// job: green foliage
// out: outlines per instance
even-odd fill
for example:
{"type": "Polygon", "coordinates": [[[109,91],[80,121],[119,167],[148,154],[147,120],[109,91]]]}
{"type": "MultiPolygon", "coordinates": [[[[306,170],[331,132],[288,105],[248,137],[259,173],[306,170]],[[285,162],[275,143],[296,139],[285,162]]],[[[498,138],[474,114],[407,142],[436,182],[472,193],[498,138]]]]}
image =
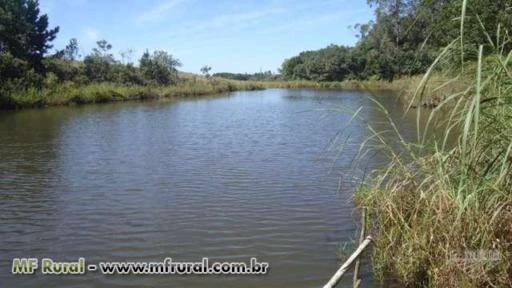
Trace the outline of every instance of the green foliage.
{"type": "Polygon", "coordinates": [[[204,79],[197,79],[193,81],[186,79],[173,86],[129,85],[105,82],[99,83],[92,83],[83,85],[70,81],[61,82],[55,74],[51,73],[47,73],[44,88],[40,89],[31,87],[7,86],[3,86],[0,90],[0,108],[43,107],[49,105],[62,105],[96,103],[102,103],[116,101],[123,101],[153,99],[169,99],[191,97],[204,95],[208,95],[239,90],[250,90],[263,89],[262,85],[258,83],[216,79],[215,81],[211,81],[204,79]]]}
{"type": "Polygon", "coordinates": [[[72,38],[66,46],[65,49],[58,51],[55,55],[55,57],[64,59],[72,61],[76,60],[79,56],[78,54],[79,52],[79,48],[78,41],[76,38],[72,38]]]}
{"type": "Polygon", "coordinates": [[[213,74],[214,77],[216,77],[234,80],[249,81],[269,81],[280,80],[282,75],[278,75],[274,74],[269,70],[270,71],[260,72],[252,74],[245,73],[245,74],[240,73],[236,73],[222,72],[213,74]]]}
{"type": "Polygon", "coordinates": [[[0,53],[5,53],[9,52],[13,57],[21,59],[27,62],[33,69],[39,73],[44,73],[44,68],[42,61],[45,54],[52,46],[50,42],[54,40],[59,30],[59,27],[48,29],[48,17],[46,14],[40,15],[39,4],[37,0],[0,0],[0,53]]]}
{"type": "MultiPolygon", "coordinates": [[[[418,127],[419,141],[406,142],[391,119],[384,129],[370,128],[370,138],[360,150],[365,155],[377,152],[388,161],[384,166],[371,172],[367,183],[356,194],[356,204],[369,212],[368,229],[376,241],[373,258],[374,268],[379,279],[394,278],[404,287],[511,287],[510,268],[512,264],[509,256],[512,246],[512,144],[512,136],[509,132],[512,113],[512,84],[510,68],[506,68],[509,61],[505,55],[493,54],[484,59],[481,53],[475,68],[466,67],[459,76],[466,78],[453,93],[447,95],[429,114],[428,120],[418,127]],[[454,255],[464,256],[466,252],[492,251],[500,255],[499,259],[454,259],[454,255]]],[[[426,73],[411,101],[428,96],[422,93],[424,85],[430,84],[431,75],[426,73]]],[[[438,88],[454,84],[446,81],[433,85],[438,88]]],[[[418,116],[427,112],[417,109],[418,116]]],[[[454,65],[461,59],[453,57],[454,65]]],[[[383,107],[379,106],[383,113],[388,113],[383,107]]]]}
{"type": "Polygon", "coordinates": [[[19,87],[30,86],[41,87],[43,82],[44,77],[35,72],[28,62],[20,59],[13,56],[8,52],[6,53],[0,53],[0,87],[8,86],[14,89],[14,87],[19,87]]]}
{"type": "Polygon", "coordinates": [[[49,57],[44,60],[44,64],[46,68],[47,72],[52,73],[61,81],[75,81],[80,82],[79,79],[84,73],[84,64],[85,63],[71,60],[68,60],[65,58],[49,57]]]}
{"type": "Polygon", "coordinates": [[[114,78],[112,82],[124,84],[129,85],[145,85],[146,82],[142,73],[141,70],[131,64],[124,65],[122,64],[115,64],[112,71],[114,78]]]}
{"type": "Polygon", "coordinates": [[[245,74],[239,73],[220,72],[218,73],[214,73],[213,76],[216,77],[228,79],[245,81],[250,80],[251,75],[246,73],[245,74]]]}
{"type": "MultiPolygon", "coordinates": [[[[368,23],[355,25],[360,41],[353,47],[347,47],[332,45],[316,51],[307,51],[284,61],[282,68],[283,75],[288,79],[296,80],[301,79],[319,81],[339,81],[347,79],[368,79],[373,76],[385,80],[392,80],[398,77],[409,76],[424,73],[442,49],[460,35],[460,45],[464,56],[462,65],[467,61],[476,61],[479,44],[484,43],[484,56],[495,50],[497,43],[507,35],[507,29],[512,26],[512,3],[508,0],[474,0],[469,2],[463,23],[462,35],[460,16],[463,0],[369,0],[368,3],[375,8],[376,19],[368,23]]],[[[512,47],[512,43],[502,43],[502,48],[508,52],[512,47]]]]}
{"type": "Polygon", "coordinates": [[[0,55],[0,85],[9,79],[16,79],[24,77],[27,72],[30,68],[27,61],[16,58],[9,52],[2,52],[0,55]]]}
{"type": "Polygon", "coordinates": [[[112,49],[112,45],[105,40],[97,41],[97,47],[93,49],[93,53],[85,57],[84,61],[85,67],[85,76],[91,81],[95,82],[114,81],[113,67],[116,63],[114,58],[110,51],[112,49]]]}
{"type": "Polygon", "coordinates": [[[112,76],[111,69],[112,64],[109,60],[99,56],[93,55],[89,55],[84,58],[85,70],[85,74],[87,78],[94,82],[110,81],[112,76]]]}
{"type": "MultiPolygon", "coordinates": [[[[482,44],[474,43],[478,37],[473,33],[464,38],[466,25],[471,26],[472,18],[464,18],[458,35],[440,53],[423,77],[410,100],[409,108],[449,86],[454,86],[453,92],[444,94],[434,110],[425,111],[418,106],[417,113],[418,141],[405,141],[393,120],[389,119],[389,125],[382,129],[370,128],[370,137],[360,150],[364,156],[376,152],[388,161],[384,166],[369,173],[368,181],[356,194],[356,203],[369,213],[368,230],[375,238],[375,248],[373,258],[374,268],[380,281],[392,277],[403,287],[511,287],[512,211],[512,136],[511,132],[512,106],[512,78],[510,44],[510,36],[482,39],[482,44]],[[433,72],[439,66],[446,67],[451,64],[452,68],[448,74],[454,78],[433,84],[433,72]],[[495,256],[491,259],[481,253],[493,252],[495,256]],[[420,120],[422,113],[429,117],[423,124],[420,120]],[[461,63],[475,57],[477,61],[461,63]],[[476,258],[467,255],[480,253],[476,258]],[[434,87],[430,92],[428,86],[434,87]]],[[[494,3],[484,1],[465,1],[469,7],[458,7],[469,14],[483,2],[490,6],[494,3]]],[[[389,114],[383,106],[376,102],[379,108],[385,115],[389,114]]],[[[493,35],[501,34],[498,28],[493,35]]]]}
{"type": "Polygon", "coordinates": [[[298,56],[285,60],[282,66],[282,73],[286,78],[295,80],[300,79],[319,81],[340,81],[346,79],[350,79],[357,78],[357,73],[360,66],[357,59],[353,57],[353,49],[343,46],[331,45],[317,51],[308,51],[300,53],[298,56]]]}
{"type": "Polygon", "coordinates": [[[93,51],[92,56],[103,58],[108,61],[111,62],[115,62],[114,56],[110,52],[111,48],[112,50],[112,45],[107,41],[103,39],[104,40],[96,41],[97,47],[92,49],[94,50],[93,51]]]}
{"type": "Polygon", "coordinates": [[[200,69],[200,70],[203,75],[208,78],[209,77],[210,77],[209,71],[210,72],[212,68],[212,67],[206,65],[204,66],[200,69]]]}
{"type": "Polygon", "coordinates": [[[44,86],[44,76],[42,76],[46,71],[43,63],[44,55],[52,46],[50,42],[54,40],[60,28],[48,29],[48,19],[47,15],[40,15],[39,4],[37,0],[0,0],[0,107],[11,107],[13,104],[13,95],[18,92],[38,89],[44,86]]]}
{"type": "Polygon", "coordinates": [[[165,51],[154,51],[152,55],[147,50],[142,56],[139,62],[140,68],[145,77],[151,82],[162,85],[175,84],[177,83],[178,79],[177,67],[179,67],[182,65],[180,61],[165,51]]]}

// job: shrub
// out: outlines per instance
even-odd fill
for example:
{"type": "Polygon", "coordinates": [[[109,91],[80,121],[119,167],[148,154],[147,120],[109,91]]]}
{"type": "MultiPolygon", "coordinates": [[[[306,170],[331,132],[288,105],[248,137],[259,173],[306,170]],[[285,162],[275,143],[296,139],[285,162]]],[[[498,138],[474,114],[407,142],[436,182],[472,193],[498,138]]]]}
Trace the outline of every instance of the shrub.
{"type": "Polygon", "coordinates": [[[84,73],[84,67],[83,63],[76,61],[61,59],[53,57],[48,57],[50,58],[45,59],[45,65],[47,72],[50,72],[56,75],[60,81],[71,81],[78,77],[82,76],[84,73]]]}
{"type": "Polygon", "coordinates": [[[100,56],[94,55],[89,55],[84,58],[85,70],[85,75],[90,81],[97,82],[111,81],[113,77],[112,72],[112,64],[113,64],[110,60],[100,56]]]}

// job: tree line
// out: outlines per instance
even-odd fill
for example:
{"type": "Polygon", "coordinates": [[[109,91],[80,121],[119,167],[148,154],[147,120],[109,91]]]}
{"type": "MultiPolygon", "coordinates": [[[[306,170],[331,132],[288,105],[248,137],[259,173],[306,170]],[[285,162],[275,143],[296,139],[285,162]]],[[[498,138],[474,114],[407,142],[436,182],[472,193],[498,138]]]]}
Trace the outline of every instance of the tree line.
{"type": "MultiPolygon", "coordinates": [[[[355,25],[359,40],[353,47],[334,45],[315,51],[305,51],[296,56],[286,59],[282,65],[281,72],[286,79],[301,79],[319,81],[340,81],[348,79],[367,79],[372,78],[390,80],[400,77],[424,73],[443,48],[459,37],[461,30],[461,17],[464,16],[462,38],[456,43],[464,52],[461,61],[472,61],[477,57],[478,45],[483,44],[485,53],[490,53],[495,50],[499,39],[503,39],[512,25],[512,2],[508,0],[467,0],[467,9],[461,13],[463,0],[368,0],[368,4],[375,8],[375,19],[367,23],[355,25]]],[[[509,42],[501,48],[510,50],[511,46],[509,42]]]]}
{"type": "Polygon", "coordinates": [[[245,81],[266,81],[279,80],[281,79],[281,75],[277,74],[273,74],[272,71],[268,70],[268,71],[249,74],[250,73],[234,73],[224,72],[214,73],[213,76],[227,79],[245,81]]]}
{"type": "MultiPolygon", "coordinates": [[[[178,68],[182,65],[180,61],[166,51],[145,52],[139,60],[137,67],[134,63],[117,60],[112,51],[112,45],[106,40],[97,41],[96,47],[80,61],[78,39],[71,39],[64,49],[52,52],[49,50],[53,48],[52,42],[57,36],[60,27],[50,27],[47,14],[41,14],[37,0],[0,0],[0,107],[3,101],[8,101],[10,91],[31,87],[44,87],[51,83],[59,83],[69,81],[80,84],[86,84],[98,82],[108,82],[132,85],[172,85],[178,83],[178,68]]],[[[126,58],[123,53],[122,58],[126,58]]]]}
{"type": "MultiPolygon", "coordinates": [[[[464,16],[464,34],[460,37],[462,0],[367,0],[375,10],[375,19],[367,23],[355,25],[359,40],[353,47],[333,45],[314,51],[306,51],[283,62],[280,75],[269,71],[251,74],[229,73],[216,73],[212,76],[238,80],[263,80],[302,79],[317,81],[339,81],[349,79],[367,79],[372,78],[390,80],[403,76],[419,74],[425,72],[441,50],[455,39],[461,38],[457,43],[464,52],[460,62],[475,60],[479,44],[485,44],[485,53],[491,52],[512,26],[512,2],[508,0],[469,0],[464,16]]],[[[92,51],[83,57],[79,53],[78,39],[71,39],[63,50],[51,51],[60,27],[50,27],[48,15],[40,13],[38,0],[0,0],[0,105],[9,99],[11,92],[30,87],[42,88],[61,83],[70,82],[81,84],[108,82],[126,85],[174,85],[178,83],[178,69],[182,62],[166,51],[146,51],[136,64],[127,60],[130,53],[121,53],[121,61],[112,54],[112,46],[107,40],[100,40],[92,51]]],[[[200,70],[206,77],[210,76],[211,67],[205,66],[200,70]]],[[[499,49],[510,50],[511,44],[507,43],[499,49]]]]}

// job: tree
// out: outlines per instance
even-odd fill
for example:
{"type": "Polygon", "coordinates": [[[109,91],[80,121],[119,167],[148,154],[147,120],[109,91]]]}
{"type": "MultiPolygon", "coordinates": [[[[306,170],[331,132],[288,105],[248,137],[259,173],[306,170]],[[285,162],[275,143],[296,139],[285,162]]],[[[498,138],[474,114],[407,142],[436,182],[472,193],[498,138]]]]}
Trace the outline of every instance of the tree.
{"type": "Polygon", "coordinates": [[[130,64],[134,63],[132,61],[133,50],[132,49],[128,49],[124,51],[122,51],[119,53],[121,57],[121,63],[126,64],[130,64]]]}
{"type": "Polygon", "coordinates": [[[112,45],[107,41],[103,39],[104,40],[101,40],[96,42],[97,46],[96,48],[93,48],[93,52],[92,55],[98,57],[102,58],[107,61],[111,62],[115,62],[115,60],[113,54],[109,52],[112,48],[112,45]]]}
{"type": "Polygon", "coordinates": [[[78,42],[76,38],[72,38],[66,46],[63,54],[64,59],[68,60],[73,61],[77,59],[79,55],[78,54],[79,51],[78,42]]]}
{"type": "Polygon", "coordinates": [[[211,71],[212,67],[206,65],[204,66],[200,69],[200,70],[203,75],[205,75],[205,77],[209,78],[210,76],[209,72],[211,71]]]}
{"type": "Polygon", "coordinates": [[[39,4],[37,0],[0,0],[0,53],[4,53],[9,52],[13,57],[28,61],[26,62],[39,73],[44,73],[44,67],[42,61],[45,54],[52,46],[50,43],[54,40],[59,30],[59,26],[49,30],[48,16],[46,14],[40,15],[39,4]]]}
{"type": "Polygon", "coordinates": [[[4,85],[8,79],[12,79],[23,78],[29,69],[27,61],[12,56],[10,52],[0,53],[0,86],[4,85]]]}
{"type": "Polygon", "coordinates": [[[97,47],[93,49],[92,54],[86,56],[84,60],[85,68],[85,73],[89,80],[96,81],[113,81],[114,76],[112,72],[112,66],[116,63],[113,54],[109,53],[113,46],[105,40],[97,41],[97,47]]]}
{"type": "MultiPolygon", "coordinates": [[[[282,65],[282,72],[286,79],[302,79],[318,81],[333,81],[356,78],[361,79],[372,77],[388,80],[403,76],[424,73],[440,51],[454,39],[460,36],[460,19],[463,0],[368,0],[369,4],[375,8],[375,19],[365,24],[357,24],[359,42],[353,47],[345,47],[333,45],[314,51],[306,51],[285,61],[282,65]]],[[[472,0],[467,8],[461,40],[458,44],[462,46],[465,56],[461,61],[476,60],[479,45],[484,45],[484,54],[498,50],[498,41],[504,51],[512,49],[512,42],[503,43],[503,39],[507,39],[512,25],[512,2],[508,0],[472,0]]]]}
{"type": "Polygon", "coordinates": [[[175,84],[178,79],[178,72],[177,67],[180,67],[182,65],[179,59],[173,57],[172,55],[165,51],[154,51],[152,55],[147,50],[139,60],[139,64],[140,68],[147,79],[161,85],[175,84]]]}
{"type": "Polygon", "coordinates": [[[71,38],[65,48],[61,50],[57,50],[55,54],[52,57],[70,61],[74,61],[81,56],[78,55],[79,51],[78,42],[76,38],[71,38]]]}
{"type": "MultiPolygon", "coordinates": [[[[353,60],[353,53],[354,49],[350,47],[334,45],[331,45],[327,47],[316,51],[309,51],[303,52],[298,55],[287,60],[283,64],[281,70],[286,79],[302,79],[318,81],[339,81],[355,77],[354,75],[358,74],[361,69],[357,67],[358,61],[353,60]]],[[[267,75],[264,77],[268,77],[272,75],[267,75]]]]}

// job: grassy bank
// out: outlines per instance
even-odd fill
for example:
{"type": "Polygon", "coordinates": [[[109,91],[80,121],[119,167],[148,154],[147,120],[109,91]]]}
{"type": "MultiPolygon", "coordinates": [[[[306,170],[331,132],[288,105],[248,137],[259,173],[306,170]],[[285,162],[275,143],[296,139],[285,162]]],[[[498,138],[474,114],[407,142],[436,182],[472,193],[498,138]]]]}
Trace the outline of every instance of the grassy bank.
{"type": "Polygon", "coordinates": [[[296,89],[300,88],[323,89],[343,89],[366,90],[399,90],[401,86],[405,84],[409,79],[404,78],[399,80],[391,82],[387,81],[375,80],[350,80],[335,82],[323,82],[303,80],[279,81],[268,81],[256,82],[268,88],[283,88],[296,89]]]}
{"type": "Polygon", "coordinates": [[[77,104],[101,103],[121,101],[174,98],[181,98],[197,96],[208,95],[241,90],[254,90],[263,89],[263,86],[258,83],[239,81],[216,79],[206,79],[199,77],[187,78],[175,85],[171,86],[148,86],[126,85],[111,83],[96,83],[84,85],[80,85],[72,82],[68,82],[51,85],[47,85],[42,89],[32,88],[17,90],[6,91],[4,97],[4,108],[17,109],[15,108],[38,107],[77,104]]]}
{"type": "Polygon", "coordinates": [[[429,81],[421,85],[423,76],[421,75],[397,78],[393,81],[375,80],[351,80],[336,82],[321,82],[300,80],[294,81],[278,81],[256,82],[260,85],[267,88],[287,88],[338,89],[361,90],[369,91],[388,90],[393,91],[407,103],[411,102],[412,107],[424,106],[425,107],[435,107],[450,95],[465,90],[469,82],[468,77],[459,77],[449,82],[446,80],[455,76],[439,73],[429,76],[429,81]],[[413,97],[420,85],[423,89],[422,97],[413,97]]]}
{"type": "Polygon", "coordinates": [[[208,79],[192,75],[184,74],[181,81],[177,85],[169,86],[152,86],[126,85],[106,82],[81,85],[70,81],[62,83],[48,84],[42,89],[33,88],[21,89],[3,89],[3,108],[19,109],[19,108],[52,106],[76,104],[102,103],[120,101],[177,98],[216,94],[226,92],[245,90],[256,90],[268,88],[282,88],[297,89],[301,88],[322,89],[381,90],[394,90],[406,98],[414,92],[412,88],[421,80],[421,76],[401,78],[392,82],[375,80],[358,81],[354,80],[338,82],[292,81],[242,81],[213,78],[208,79]]]}
{"type": "MultiPolygon", "coordinates": [[[[499,41],[495,53],[483,59],[481,46],[477,62],[460,69],[460,74],[452,78],[433,77],[429,73],[422,78],[409,99],[411,106],[427,96],[440,98],[426,125],[419,128],[418,141],[410,142],[403,139],[390,119],[388,133],[394,133],[398,143],[389,143],[390,139],[377,131],[363,148],[367,151],[376,150],[388,159],[388,165],[372,172],[368,182],[360,188],[355,197],[356,204],[362,209],[366,209],[369,215],[368,230],[375,238],[373,261],[376,274],[381,280],[394,278],[404,287],[512,287],[512,83],[511,54],[503,53],[499,41]],[[428,136],[428,131],[436,131],[435,136],[428,136]]],[[[460,51],[452,59],[460,58],[460,51]]]]}
{"type": "MultiPolygon", "coordinates": [[[[3,89],[0,98],[0,108],[15,109],[31,107],[39,107],[78,104],[101,103],[120,101],[177,98],[217,94],[227,92],[245,90],[256,90],[270,88],[278,88],[297,89],[306,88],[310,89],[357,90],[373,91],[382,90],[393,90],[406,101],[412,99],[417,87],[422,81],[422,76],[402,77],[391,82],[379,80],[350,80],[338,82],[321,82],[301,80],[293,81],[239,81],[213,77],[209,79],[187,73],[181,73],[181,80],[176,85],[166,86],[148,85],[150,86],[120,84],[107,82],[82,85],[71,81],[60,83],[46,83],[43,89],[34,88],[16,89],[3,89]]],[[[431,77],[425,86],[424,97],[414,99],[414,106],[436,106],[449,95],[466,87],[466,81],[455,80],[445,85],[447,76],[436,74],[431,77]]]]}

